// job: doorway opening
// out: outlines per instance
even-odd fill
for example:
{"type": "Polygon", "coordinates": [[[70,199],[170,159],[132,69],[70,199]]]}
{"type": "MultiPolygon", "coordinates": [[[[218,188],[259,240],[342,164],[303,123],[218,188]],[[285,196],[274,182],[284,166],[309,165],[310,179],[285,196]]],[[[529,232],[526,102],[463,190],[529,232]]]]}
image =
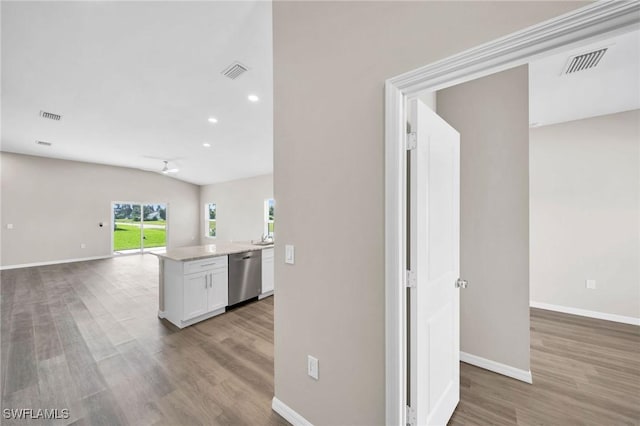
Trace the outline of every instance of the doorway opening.
{"type": "Polygon", "coordinates": [[[112,231],[112,252],[117,255],[141,253],[155,251],[165,251],[167,243],[167,205],[163,203],[113,202],[112,207],[113,226],[112,231]]]}
{"type": "MultiPolygon", "coordinates": [[[[575,11],[536,25],[445,59],[387,80],[385,88],[385,150],[385,201],[386,349],[386,424],[402,424],[411,423],[426,413],[414,412],[407,407],[407,308],[406,287],[413,285],[412,273],[406,269],[408,249],[405,236],[408,225],[407,208],[408,189],[406,185],[408,164],[406,150],[413,144],[407,134],[408,100],[427,91],[437,91],[476,79],[524,65],[537,58],[589,41],[597,41],[613,35],[627,32],[637,26],[637,4],[612,2],[591,4],[575,11]]],[[[418,373],[412,367],[411,375],[418,373]]],[[[524,128],[528,130],[527,119],[524,128]]]]}

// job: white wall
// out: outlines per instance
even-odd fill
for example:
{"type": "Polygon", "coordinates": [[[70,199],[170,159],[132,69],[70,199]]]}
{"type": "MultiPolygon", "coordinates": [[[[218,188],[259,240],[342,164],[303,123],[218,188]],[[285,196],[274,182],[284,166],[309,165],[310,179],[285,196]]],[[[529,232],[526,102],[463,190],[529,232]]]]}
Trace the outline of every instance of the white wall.
{"type": "Polygon", "coordinates": [[[22,155],[3,152],[0,156],[1,178],[0,186],[2,227],[0,231],[1,248],[0,263],[3,266],[111,255],[112,201],[122,201],[155,202],[168,204],[168,244],[170,248],[194,244],[198,235],[198,217],[199,186],[154,173],[126,168],[22,155]],[[14,224],[14,229],[8,230],[6,224],[14,224]],[[86,243],[86,248],[80,249],[81,243],[86,243]],[[103,228],[98,226],[99,222],[104,222],[103,228]]]}
{"type": "Polygon", "coordinates": [[[461,172],[460,187],[460,276],[469,281],[469,287],[460,293],[460,351],[529,372],[529,221],[528,146],[529,130],[528,67],[523,66],[438,91],[438,114],[460,133],[461,172]]]}
{"type": "MultiPolygon", "coordinates": [[[[264,204],[267,199],[273,198],[273,174],[202,186],[200,194],[200,207],[201,215],[200,234],[202,244],[210,244],[216,241],[245,241],[259,239],[264,232],[264,204]],[[208,231],[207,215],[205,215],[205,204],[216,203],[216,220],[217,234],[216,238],[210,238],[206,236],[208,231]]],[[[275,221],[277,222],[277,205],[275,221]]]]}
{"type": "Polygon", "coordinates": [[[275,396],[316,425],[377,425],[385,422],[384,305],[384,80],[584,5],[580,2],[297,2],[274,1],[273,5],[274,53],[274,187],[277,204],[275,339],[275,396]],[[319,381],[306,376],[306,358],[310,354],[319,358],[319,381]],[[284,244],[295,244],[295,265],[284,264],[284,244]]]}
{"type": "Polygon", "coordinates": [[[531,205],[531,301],[629,317],[640,318],[640,110],[625,112],[531,129],[530,135],[531,205]],[[585,289],[586,279],[596,279],[596,290],[585,289]]]}

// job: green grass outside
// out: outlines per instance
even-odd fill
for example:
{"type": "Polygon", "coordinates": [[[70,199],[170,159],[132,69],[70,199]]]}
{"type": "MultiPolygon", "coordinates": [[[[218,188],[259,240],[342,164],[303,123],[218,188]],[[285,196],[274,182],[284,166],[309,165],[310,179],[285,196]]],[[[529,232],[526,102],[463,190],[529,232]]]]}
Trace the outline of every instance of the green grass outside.
{"type": "Polygon", "coordinates": [[[209,236],[211,237],[215,237],[216,235],[216,221],[209,221],[209,236]]]}
{"type": "MultiPolygon", "coordinates": [[[[140,248],[140,230],[139,226],[118,225],[114,231],[114,251],[128,250],[140,248]]],[[[144,228],[144,248],[161,247],[166,246],[166,229],[150,229],[144,228]]]]}

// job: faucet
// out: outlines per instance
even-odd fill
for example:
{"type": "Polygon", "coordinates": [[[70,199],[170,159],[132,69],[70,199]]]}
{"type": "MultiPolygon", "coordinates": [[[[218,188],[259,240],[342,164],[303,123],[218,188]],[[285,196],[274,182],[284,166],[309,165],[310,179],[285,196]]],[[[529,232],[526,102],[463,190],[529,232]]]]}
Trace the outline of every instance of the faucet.
{"type": "Polygon", "coordinates": [[[267,241],[267,240],[271,240],[272,242],[273,238],[274,237],[270,237],[267,232],[267,234],[263,234],[261,237],[261,242],[263,243],[267,241]]]}

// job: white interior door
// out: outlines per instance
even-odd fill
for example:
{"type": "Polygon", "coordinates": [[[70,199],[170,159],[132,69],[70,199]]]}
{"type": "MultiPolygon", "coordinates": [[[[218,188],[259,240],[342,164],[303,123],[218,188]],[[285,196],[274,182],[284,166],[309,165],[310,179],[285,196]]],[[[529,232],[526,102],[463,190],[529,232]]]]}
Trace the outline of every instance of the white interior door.
{"type": "Polygon", "coordinates": [[[409,106],[409,120],[415,147],[410,152],[409,213],[409,265],[415,286],[409,289],[409,367],[409,392],[408,399],[410,422],[420,425],[446,425],[459,401],[459,291],[456,285],[459,272],[459,187],[460,165],[459,133],[419,100],[411,100],[409,106]]]}

